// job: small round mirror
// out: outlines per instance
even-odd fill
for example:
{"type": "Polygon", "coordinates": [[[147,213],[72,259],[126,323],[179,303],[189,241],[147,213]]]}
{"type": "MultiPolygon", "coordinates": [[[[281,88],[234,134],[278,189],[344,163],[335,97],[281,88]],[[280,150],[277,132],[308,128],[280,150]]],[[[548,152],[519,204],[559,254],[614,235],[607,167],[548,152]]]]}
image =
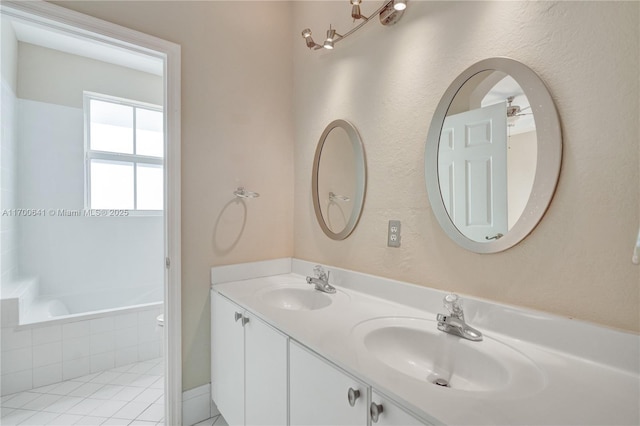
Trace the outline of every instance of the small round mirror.
{"type": "Polygon", "coordinates": [[[327,236],[335,240],[343,240],[352,233],[360,217],[364,201],[366,182],[366,165],[363,145],[356,128],[350,123],[344,120],[335,120],[327,126],[321,136],[316,149],[313,166],[312,183],[313,200],[316,217],[319,224],[327,236]]]}
{"type": "Polygon", "coordinates": [[[553,101],[543,82],[531,69],[516,61],[505,58],[492,58],[477,63],[466,70],[448,87],[435,112],[428,135],[425,164],[428,194],[436,217],[447,234],[458,244],[474,252],[487,253],[502,251],[518,243],[528,235],[541,219],[552,198],[560,171],[562,147],[560,124],[553,101]]]}

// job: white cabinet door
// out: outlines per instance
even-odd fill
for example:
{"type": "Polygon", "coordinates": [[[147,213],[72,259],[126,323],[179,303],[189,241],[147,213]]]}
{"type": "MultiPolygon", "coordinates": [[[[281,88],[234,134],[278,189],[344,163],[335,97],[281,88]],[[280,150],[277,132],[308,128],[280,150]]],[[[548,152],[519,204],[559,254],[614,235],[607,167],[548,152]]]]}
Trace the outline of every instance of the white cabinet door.
{"type": "Polygon", "coordinates": [[[371,405],[378,405],[375,409],[370,408],[371,414],[371,422],[372,426],[425,426],[427,423],[422,422],[388,399],[378,394],[374,391],[372,394],[372,400],[371,405]],[[377,421],[372,413],[378,411],[377,421]]]}
{"type": "Polygon", "coordinates": [[[346,426],[351,425],[365,426],[367,422],[368,398],[368,390],[366,386],[321,358],[294,342],[290,342],[289,349],[289,374],[290,394],[289,398],[290,420],[290,426],[313,425],[321,426],[334,425],[346,426]],[[350,388],[360,393],[353,406],[349,405],[348,393],[350,388]]]}
{"type": "Polygon", "coordinates": [[[287,424],[287,346],[288,338],[251,314],[245,312],[246,323],[244,328],[245,336],[245,422],[246,426],[264,425],[283,426],[287,424]]]}
{"type": "Polygon", "coordinates": [[[211,354],[212,360],[211,371],[212,397],[221,413],[230,426],[244,426],[244,336],[242,322],[240,316],[244,314],[242,309],[215,291],[211,291],[211,332],[212,336],[211,345],[211,354]]]}

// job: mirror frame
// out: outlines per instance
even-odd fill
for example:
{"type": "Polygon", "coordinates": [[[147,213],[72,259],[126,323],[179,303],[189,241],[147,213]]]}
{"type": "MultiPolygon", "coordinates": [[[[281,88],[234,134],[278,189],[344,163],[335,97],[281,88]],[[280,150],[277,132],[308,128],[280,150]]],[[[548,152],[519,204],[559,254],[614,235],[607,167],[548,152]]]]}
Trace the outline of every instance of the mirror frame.
{"type": "Polygon", "coordinates": [[[552,98],[545,84],[535,72],[525,65],[513,59],[502,57],[484,59],[474,64],[461,73],[446,90],[435,111],[431,122],[427,138],[425,156],[425,177],[429,200],[436,218],[447,235],[457,244],[470,251],[483,254],[503,251],[516,245],[529,235],[541,220],[550,204],[556,188],[561,168],[562,152],[562,137],[560,120],[552,98]],[[527,203],[521,216],[512,228],[500,239],[488,242],[477,242],[468,238],[459,231],[449,216],[441,195],[438,173],[438,154],[441,131],[449,106],[458,92],[469,79],[480,72],[492,70],[501,71],[513,77],[523,90],[530,101],[536,125],[537,139],[537,163],[533,186],[527,203]]]}
{"type": "Polygon", "coordinates": [[[357,225],[363,209],[366,190],[367,173],[366,166],[366,159],[363,145],[359,134],[356,128],[349,121],[338,119],[333,121],[326,127],[321,136],[317,145],[314,158],[312,174],[312,194],[313,202],[316,218],[323,232],[330,238],[334,240],[343,240],[351,234],[357,225]],[[322,215],[318,190],[318,174],[320,166],[320,160],[323,148],[327,137],[333,129],[340,127],[346,131],[353,148],[356,161],[356,191],[353,197],[353,206],[351,214],[347,223],[342,231],[337,233],[333,232],[326,224],[322,215]]]}

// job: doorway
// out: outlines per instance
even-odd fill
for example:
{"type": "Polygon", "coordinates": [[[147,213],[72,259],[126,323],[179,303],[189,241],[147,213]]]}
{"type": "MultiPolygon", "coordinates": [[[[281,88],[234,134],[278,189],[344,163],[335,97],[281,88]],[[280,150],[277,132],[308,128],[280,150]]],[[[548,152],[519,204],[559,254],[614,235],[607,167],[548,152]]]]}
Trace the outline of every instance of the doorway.
{"type": "Polygon", "coordinates": [[[180,46],[46,3],[2,2],[3,73],[2,96],[2,139],[3,197],[3,230],[8,230],[9,238],[3,238],[1,250],[15,254],[2,258],[2,308],[16,306],[14,319],[3,315],[3,348],[3,364],[3,397],[9,403],[20,394],[25,401],[14,400],[16,413],[26,407],[49,408],[44,417],[58,413],[73,415],[64,404],[75,404],[79,415],[103,409],[105,417],[158,420],[179,425],[181,416],[180,295],[180,92],[180,46]],[[99,402],[111,392],[127,404],[99,402]]]}

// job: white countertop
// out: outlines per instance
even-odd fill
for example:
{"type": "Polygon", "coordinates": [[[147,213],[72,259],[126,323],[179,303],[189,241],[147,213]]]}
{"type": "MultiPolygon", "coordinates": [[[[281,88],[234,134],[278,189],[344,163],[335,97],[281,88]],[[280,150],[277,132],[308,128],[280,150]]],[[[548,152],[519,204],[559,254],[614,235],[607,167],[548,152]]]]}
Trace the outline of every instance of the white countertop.
{"type": "MultiPolygon", "coordinates": [[[[492,328],[482,320],[483,307],[491,304],[464,300],[469,306],[468,324],[483,331],[484,340],[471,345],[504,344],[526,356],[538,367],[540,380],[514,392],[469,392],[441,387],[397,373],[392,373],[367,357],[359,357],[353,332],[355,326],[371,319],[386,317],[410,317],[431,321],[436,328],[435,315],[445,309],[420,309],[385,299],[337,284],[348,279],[359,280],[358,273],[342,273],[337,270],[336,294],[330,296],[334,301],[326,308],[308,311],[295,311],[277,308],[265,302],[260,296],[266,288],[291,287],[309,288],[303,275],[288,273],[216,284],[214,289],[285,333],[430,422],[449,424],[500,424],[607,425],[640,423],[640,366],[633,366],[633,358],[640,364],[637,354],[640,337],[579,322],[576,334],[535,338],[542,331],[551,334],[575,330],[576,324],[570,320],[545,314],[497,305],[505,313],[486,315],[490,320],[501,322],[501,326],[492,328]],[[517,329],[507,333],[500,327],[510,330],[502,321],[522,327],[520,337],[517,329]],[[526,318],[510,321],[514,316],[526,316],[537,325],[528,327],[526,318]],[[563,341],[561,349],[547,343],[545,338],[550,342],[563,341]],[[540,317],[547,321],[542,327],[538,326],[540,317]],[[578,353],[565,350],[574,346],[578,353]],[[623,350],[624,354],[609,353],[623,350]],[[569,343],[574,337],[576,344],[569,343]]],[[[397,292],[420,292],[426,306],[436,306],[443,293],[431,289],[397,286],[391,289],[397,292]]],[[[374,293],[382,294],[379,288],[371,284],[374,293]]],[[[306,262],[300,262],[297,269],[306,268],[306,262]]],[[[363,275],[360,281],[376,279],[363,275]]]]}

